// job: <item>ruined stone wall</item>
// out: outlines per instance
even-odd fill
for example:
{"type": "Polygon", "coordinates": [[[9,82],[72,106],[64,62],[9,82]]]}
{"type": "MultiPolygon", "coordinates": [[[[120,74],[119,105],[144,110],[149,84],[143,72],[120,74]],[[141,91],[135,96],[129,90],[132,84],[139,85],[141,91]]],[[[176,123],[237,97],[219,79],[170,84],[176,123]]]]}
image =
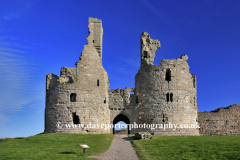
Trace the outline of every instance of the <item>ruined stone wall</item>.
{"type": "Polygon", "coordinates": [[[97,30],[102,31],[101,25],[102,27],[101,20],[94,19],[89,17],[89,35],[87,38],[87,45],[85,45],[81,55],[80,60],[76,62],[76,67],[71,68],[63,67],[62,66],[60,78],[52,74],[47,75],[46,101],[45,116],[45,133],[59,132],[76,133],[110,133],[110,130],[101,129],[85,128],[86,129],[78,128],[74,128],[68,129],[64,127],[60,128],[56,125],[57,123],[64,124],[78,124],[78,123],[86,125],[90,123],[95,124],[110,124],[110,116],[108,95],[110,88],[107,72],[105,70],[102,65],[102,57],[98,49],[94,43],[97,42],[97,46],[101,46],[100,41],[103,37],[96,37],[103,35],[96,33],[95,23],[97,23],[97,30]]]}
{"type": "MultiPolygon", "coordinates": [[[[111,90],[111,92],[109,94],[109,100],[110,118],[110,123],[113,124],[114,124],[114,120],[118,119],[118,117],[116,116],[122,115],[126,116],[129,121],[128,123],[132,123],[133,121],[132,116],[133,118],[133,110],[134,100],[132,100],[134,96],[133,94],[129,94],[134,91],[134,90],[135,89],[126,87],[125,89],[120,89],[120,88],[115,90],[111,90]]],[[[125,119],[120,117],[121,121],[122,121],[125,119]]],[[[113,133],[113,130],[111,130],[111,133],[113,133]]],[[[125,123],[127,123],[126,121],[125,123]]]]}
{"type": "Polygon", "coordinates": [[[104,133],[114,133],[112,129],[98,128],[100,129],[88,128],[86,124],[115,124],[121,120],[128,124],[160,124],[195,125],[197,121],[200,125],[200,129],[194,128],[161,129],[152,130],[145,128],[134,128],[129,131],[124,129],[124,133],[128,131],[129,133],[134,134],[141,131],[148,131],[155,135],[199,135],[199,131],[201,135],[233,135],[240,134],[240,107],[235,105],[210,112],[199,112],[197,109],[197,81],[196,76],[189,73],[188,59],[188,55],[183,55],[179,58],[169,60],[163,59],[158,67],[153,64],[156,51],[161,45],[158,39],[151,39],[149,34],[145,32],[141,35],[141,66],[135,77],[135,88],[130,88],[111,90],[107,73],[103,67],[102,62],[102,38],[103,32],[101,20],[94,18],[89,18],[89,35],[85,46],[79,59],[76,63],[76,67],[62,67],[60,73],[60,77],[50,73],[46,77],[46,97],[45,120],[45,133],[55,133],[60,132],[85,134],[104,133]],[[87,128],[66,128],[64,124],[81,124],[87,128]]]}
{"type": "Polygon", "coordinates": [[[210,112],[198,112],[198,119],[200,126],[200,134],[205,135],[240,135],[240,106],[236,104],[232,105],[229,105],[231,106],[224,108],[220,108],[210,112]]]}
{"type": "Polygon", "coordinates": [[[89,22],[90,26],[89,24],[90,27],[89,28],[93,30],[91,30],[92,38],[93,45],[99,54],[99,57],[102,58],[102,41],[103,31],[102,24],[101,20],[99,20],[96,18],[89,18],[89,22]]]}
{"type": "MultiPolygon", "coordinates": [[[[152,64],[155,54],[153,51],[160,47],[159,41],[151,39],[149,35],[145,31],[141,36],[141,43],[142,47],[141,56],[141,67],[137,74],[135,78],[135,102],[133,118],[136,123],[139,124],[147,123],[148,124],[168,124],[169,122],[173,124],[196,124],[197,115],[196,92],[196,77],[189,73],[189,67],[186,61],[189,59],[186,54],[177,59],[167,60],[162,60],[160,66],[155,66],[152,64]]],[[[171,129],[166,129],[165,131],[161,129],[153,131],[146,129],[136,129],[132,132],[145,131],[154,132],[155,135],[198,135],[199,133],[198,129],[179,129],[175,130],[171,129]]]]}

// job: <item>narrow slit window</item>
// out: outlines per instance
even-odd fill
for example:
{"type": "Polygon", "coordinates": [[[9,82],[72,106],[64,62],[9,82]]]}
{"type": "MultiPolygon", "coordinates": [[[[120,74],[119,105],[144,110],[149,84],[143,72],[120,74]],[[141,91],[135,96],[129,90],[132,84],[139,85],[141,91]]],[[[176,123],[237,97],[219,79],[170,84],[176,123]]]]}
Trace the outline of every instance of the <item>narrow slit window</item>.
{"type": "Polygon", "coordinates": [[[76,102],[76,93],[71,93],[70,98],[70,102],[76,102]]]}
{"type": "Polygon", "coordinates": [[[193,87],[196,88],[196,84],[195,77],[193,79],[193,87]]]}
{"type": "Polygon", "coordinates": [[[93,42],[94,44],[94,39],[93,42]]]}
{"type": "Polygon", "coordinates": [[[195,101],[196,103],[195,95],[193,99],[194,103],[194,107],[195,105],[195,101]]]}
{"type": "Polygon", "coordinates": [[[170,93],[170,101],[173,102],[173,95],[174,94],[170,93]]]}
{"type": "Polygon", "coordinates": [[[99,86],[99,80],[97,80],[97,86],[99,86]]]}
{"type": "Polygon", "coordinates": [[[167,93],[166,96],[166,101],[169,102],[169,93],[167,93]]]}
{"type": "Polygon", "coordinates": [[[165,80],[167,81],[171,81],[171,71],[172,70],[168,69],[166,71],[166,76],[165,80]]]}
{"type": "Polygon", "coordinates": [[[138,104],[138,96],[136,96],[136,104],[138,104]]]}

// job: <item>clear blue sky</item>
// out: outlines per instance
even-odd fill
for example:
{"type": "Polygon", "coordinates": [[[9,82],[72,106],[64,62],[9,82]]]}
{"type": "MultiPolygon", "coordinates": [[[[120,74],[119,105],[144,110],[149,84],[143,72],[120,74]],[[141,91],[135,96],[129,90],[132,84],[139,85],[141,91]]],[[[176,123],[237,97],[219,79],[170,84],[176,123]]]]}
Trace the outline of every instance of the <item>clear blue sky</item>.
{"type": "Polygon", "coordinates": [[[182,1],[140,0],[86,0],[9,0],[0,2],[0,103],[0,138],[7,137],[23,137],[37,134],[44,131],[45,87],[46,74],[52,73],[59,76],[61,66],[74,67],[76,62],[79,58],[88,35],[88,17],[94,17],[102,20],[104,33],[103,38],[103,65],[109,76],[111,89],[134,87],[135,76],[140,66],[140,36],[142,32],[148,32],[152,38],[161,40],[161,47],[156,53],[154,64],[158,66],[162,59],[169,59],[178,58],[183,54],[187,54],[189,58],[190,73],[197,75],[197,103],[200,111],[209,111],[221,107],[226,107],[232,104],[240,104],[240,76],[239,72],[240,64],[240,1],[236,0],[227,1],[217,0],[186,0],[182,1]]]}

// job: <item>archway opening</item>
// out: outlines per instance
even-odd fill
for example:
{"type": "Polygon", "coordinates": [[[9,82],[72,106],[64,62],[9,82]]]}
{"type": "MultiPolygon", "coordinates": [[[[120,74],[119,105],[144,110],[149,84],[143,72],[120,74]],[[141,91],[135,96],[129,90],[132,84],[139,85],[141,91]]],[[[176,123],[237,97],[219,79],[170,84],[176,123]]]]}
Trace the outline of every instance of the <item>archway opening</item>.
{"type": "Polygon", "coordinates": [[[116,123],[115,132],[117,130],[126,129],[127,127],[126,123],[122,121],[120,121],[116,123]]]}
{"type": "MultiPolygon", "coordinates": [[[[113,123],[114,127],[117,123],[118,124],[119,121],[120,123],[121,124],[125,124],[123,123],[128,124],[130,124],[130,122],[128,118],[128,117],[123,114],[120,114],[114,118],[113,123]]],[[[130,134],[129,127],[127,124],[127,133],[130,134]]],[[[113,134],[115,134],[115,126],[114,128],[113,126],[113,134]]],[[[119,128],[116,129],[117,131],[119,128]]]]}

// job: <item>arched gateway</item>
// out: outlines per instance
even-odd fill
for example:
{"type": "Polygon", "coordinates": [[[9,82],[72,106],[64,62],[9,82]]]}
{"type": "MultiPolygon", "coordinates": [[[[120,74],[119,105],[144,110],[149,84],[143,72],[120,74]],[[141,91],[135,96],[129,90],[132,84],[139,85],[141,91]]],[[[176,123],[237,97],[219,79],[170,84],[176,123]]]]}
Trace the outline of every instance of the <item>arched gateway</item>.
{"type": "MultiPolygon", "coordinates": [[[[113,125],[115,126],[115,124],[116,124],[120,121],[122,121],[126,123],[126,124],[130,124],[130,120],[129,119],[126,115],[122,114],[120,114],[116,116],[113,121],[113,125]]],[[[127,126],[128,131],[128,135],[129,133],[130,135],[129,126],[127,126]]],[[[115,127],[113,127],[113,134],[115,133],[114,130],[115,132],[115,127]]]]}
{"type": "Polygon", "coordinates": [[[199,128],[157,128],[153,130],[152,128],[144,127],[150,125],[155,125],[163,126],[173,124],[195,124],[198,116],[196,88],[196,76],[189,73],[188,59],[188,55],[183,55],[179,58],[169,60],[163,59],[158,67],[153,64],[155,52],[161,46],[159,40],[155,39],[151,39],[149,34],[145,32],[141,34],[141,54],[140,52],[141,65],[139,70],[135,77],[135,87],[122,89],[110,90],[110,85],[108,75],[102,64],[102,39],[103,31],[101,19],[93,18],[89,18],[89,35],[87,38],[87,42],[78,61],[75,63],[76,67],[62,67],[60,77],[50,73],[46,77],[46,97],[45,120],[45,133],[54,133],[59,132],[85,134],[99,134],[114,133],[114,130],[106,126],[110,124],[115,124],[120,121],[130,124],[134,124],[133,128],[128,126],[128,133],[134,133],[142,131],[147,131],[151,132],[155,135],[199,135],[199,128]],[[96,128],[87,127],[90,123],[99,126],[105,126],[96,128]],[[64,124],[74,127],[64,127],[64,124]],[[146,124],[142,128],[142,124],[146,124]]]}

